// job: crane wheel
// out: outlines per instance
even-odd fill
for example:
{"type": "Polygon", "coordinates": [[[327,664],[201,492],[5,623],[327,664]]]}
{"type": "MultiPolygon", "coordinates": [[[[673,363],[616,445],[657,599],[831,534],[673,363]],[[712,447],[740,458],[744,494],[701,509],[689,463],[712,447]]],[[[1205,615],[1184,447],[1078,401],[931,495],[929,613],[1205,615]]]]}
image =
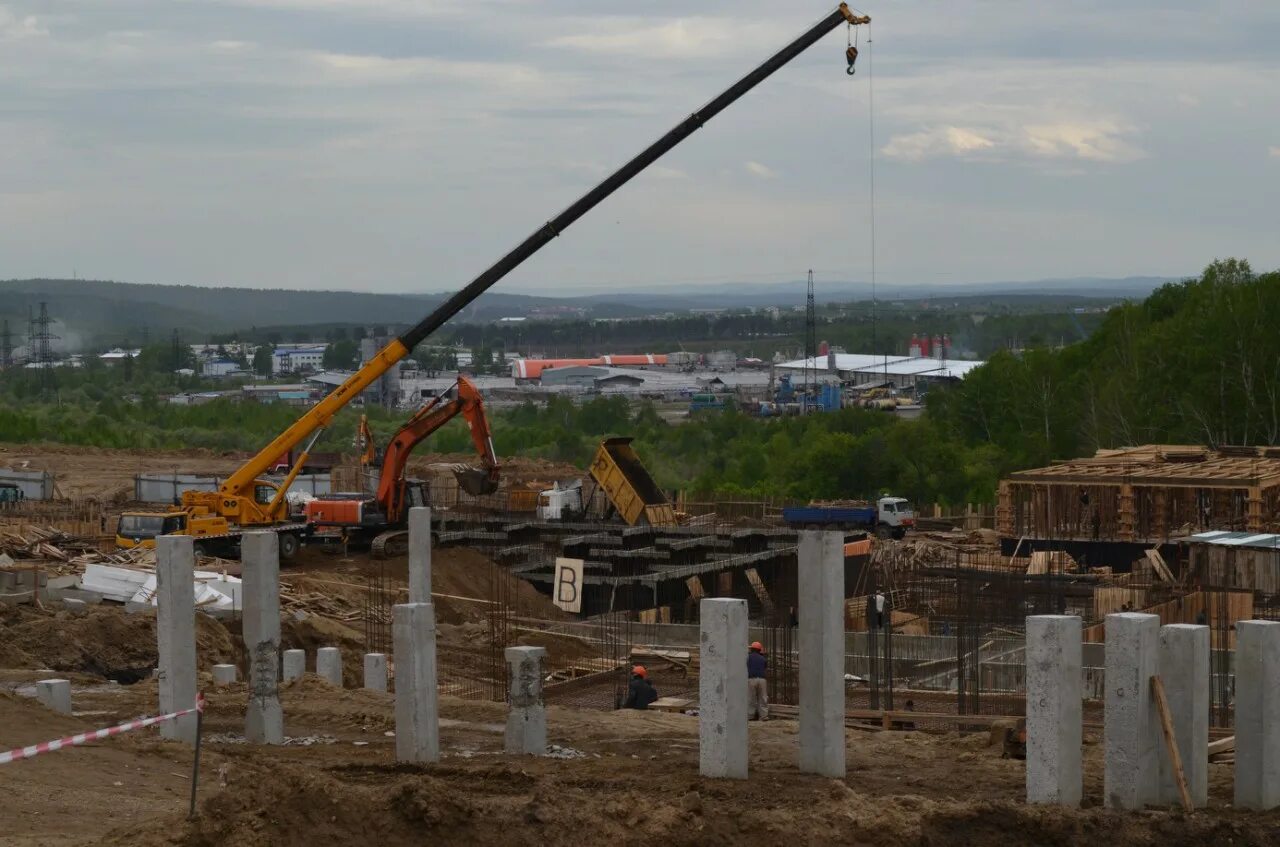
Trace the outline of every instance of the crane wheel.
{"type": "Polygon", "coordinates": [[[297,535],[290,533],[281,533],[278,535],[279,541],[279,557],[283,560],[289,560],[295,557],[300,547],[300,543],[297,535]]]}

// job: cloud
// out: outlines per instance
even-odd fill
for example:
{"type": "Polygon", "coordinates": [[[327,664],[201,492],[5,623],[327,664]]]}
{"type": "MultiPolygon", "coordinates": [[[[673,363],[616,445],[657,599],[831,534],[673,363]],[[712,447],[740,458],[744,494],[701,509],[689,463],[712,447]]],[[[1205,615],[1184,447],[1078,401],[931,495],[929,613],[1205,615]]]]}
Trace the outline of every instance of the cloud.
{"type": "Polygon", "coordinates": [[[48,35],[48,29],[36,15],[20,15],[5,6],[0,6],[0,41],[15,40],[48,35]]]}
{"type": "Polygon", "coordinates": [[[1065,122],[1024,127],[1022,139],[1029,151],[1035,155],[1048,158],[1071,158],[1102,162],[1129,162],[1143,157],[1143,151],[1127,142],[1123,137],[1128,131],[1109,122],[1090,124],[1065,122]]]}
{"type": "Polygon", "coordinates": [[[744,165],[746,171],[754,176],[764,179],[772,179],[777,178],[778,174],[775,170],[757,161],[747,161],[744,165]]]}
{"type": "Polygon", "coordinates": [[[996,126],[977,128],[943,125],[915,132],[895,135],[881,148],[881,152],[891,158],[912,162],[938,158],[958,158],[1078,160],[1113,163],[1129,162],[1143,157],[1143,151],[1125,139],[1132,131],[1110,121],[1088,122],[1062,121],[1005,127],[996,126]]]}
{"type": "Polygon", "coordinates": [[[965,157],[996,147],[996,142],[975,130],[952,126],[941,126],[927,130],[894,136],[882,147],[882,152],[889,157],[909,161],[915,161],[944,156],[965,157]]]}
{"type": "Polygon", "coordinates": [[[757,18],[747,24],[733,18],[708,16],[688,16],[657,22],[647,18],[598,16],[570,19],[563,24],[570,33],[557,35],[542,42],[547,47],[654,60],[665,59],[695,60],[744,54],[752,56],[775,48],[784,41],[788,24],[757,18]]]}

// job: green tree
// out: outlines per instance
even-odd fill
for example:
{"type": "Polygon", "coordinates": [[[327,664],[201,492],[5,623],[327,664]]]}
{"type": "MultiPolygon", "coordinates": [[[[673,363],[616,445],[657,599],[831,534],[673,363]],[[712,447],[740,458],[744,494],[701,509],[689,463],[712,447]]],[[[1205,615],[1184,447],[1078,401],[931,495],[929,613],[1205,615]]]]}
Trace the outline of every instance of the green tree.
{"type": "Polygon", "coordinates": [[[323,366],[327,369],[349,369],[354,365],[357,354],[357,347],[356,342],[344,338],[329,345],[325,350],[323,358],[323,366]]]}
{"type": "Polygon", "coordinates": [[[273,358],[271,346],[265,345],[259,345],[255,350],[252,361],[253,372],[261,376],[268,377],[272,375],[273,358]]]}

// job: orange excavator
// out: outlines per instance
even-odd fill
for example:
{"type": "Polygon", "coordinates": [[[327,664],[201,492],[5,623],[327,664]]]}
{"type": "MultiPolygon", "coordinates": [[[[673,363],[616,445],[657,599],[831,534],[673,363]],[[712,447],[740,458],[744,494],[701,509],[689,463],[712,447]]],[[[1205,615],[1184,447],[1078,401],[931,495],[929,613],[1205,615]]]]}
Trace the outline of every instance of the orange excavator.
{"type": "MultiPolygon", "coordinates": [[[[481,396],[475,385],[465,377],[459,377],[455,385],[423,406],[395,433],[381,455],[375,494],[371,497],[363,493],[325,495],[306,504],[305,515],[314,537],[332,536],[362,545],[367,542],[375,557],[400,555],[407,550],[407,520],[409,507],[430,505],[425,482],[405,478],[408,460],[415,447],[459,414],[466,422],[483,467],[455,466],[451,468],[462,489],[473,496],[491,494],[498,489],[500,470],[481,396]]],[[[378,464],[371,431],[364,422],[357,437],[366,443],[361,465],[378,464]]]]}

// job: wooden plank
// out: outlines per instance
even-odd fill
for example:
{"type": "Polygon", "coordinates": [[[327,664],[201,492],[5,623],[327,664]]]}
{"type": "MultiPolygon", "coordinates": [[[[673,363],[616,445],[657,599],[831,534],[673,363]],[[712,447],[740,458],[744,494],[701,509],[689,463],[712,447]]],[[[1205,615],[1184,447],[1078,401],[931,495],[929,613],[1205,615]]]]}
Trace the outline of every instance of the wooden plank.
{"type": "Polygon", "coordinates": [[[700,577],[695,575],[690,577],[685,581],[692,598],[696,601],[703,599],[706,595],[702,585],[700,577]]]}
{"type": "Polygon", "coordinates": [[[1235,750],[1235,736],[1234,735],[1208,743],[1207,755],[1211,756],[1223,753],[1232,752],[1235,750]]]}
{"type": "Polygon", "coordinates": [[[772,619],[774,612],[774,607],[767,589],[755,568],[745,568],[744,573],[748,581],[761,604],[761,607],[767,619],[772,619]]]}
{"type": "Polygon", "coordinates": [[[1159,675],[1153,675],[1150,680],[1151,691],[1160,719],[1162,733],[1183,808],[1188,812],[1193,811],[1194,805],[1189,790],[1179,751],[1175,740],[1172,716],[1167,701],[1162,681],[1159,675]]]}

